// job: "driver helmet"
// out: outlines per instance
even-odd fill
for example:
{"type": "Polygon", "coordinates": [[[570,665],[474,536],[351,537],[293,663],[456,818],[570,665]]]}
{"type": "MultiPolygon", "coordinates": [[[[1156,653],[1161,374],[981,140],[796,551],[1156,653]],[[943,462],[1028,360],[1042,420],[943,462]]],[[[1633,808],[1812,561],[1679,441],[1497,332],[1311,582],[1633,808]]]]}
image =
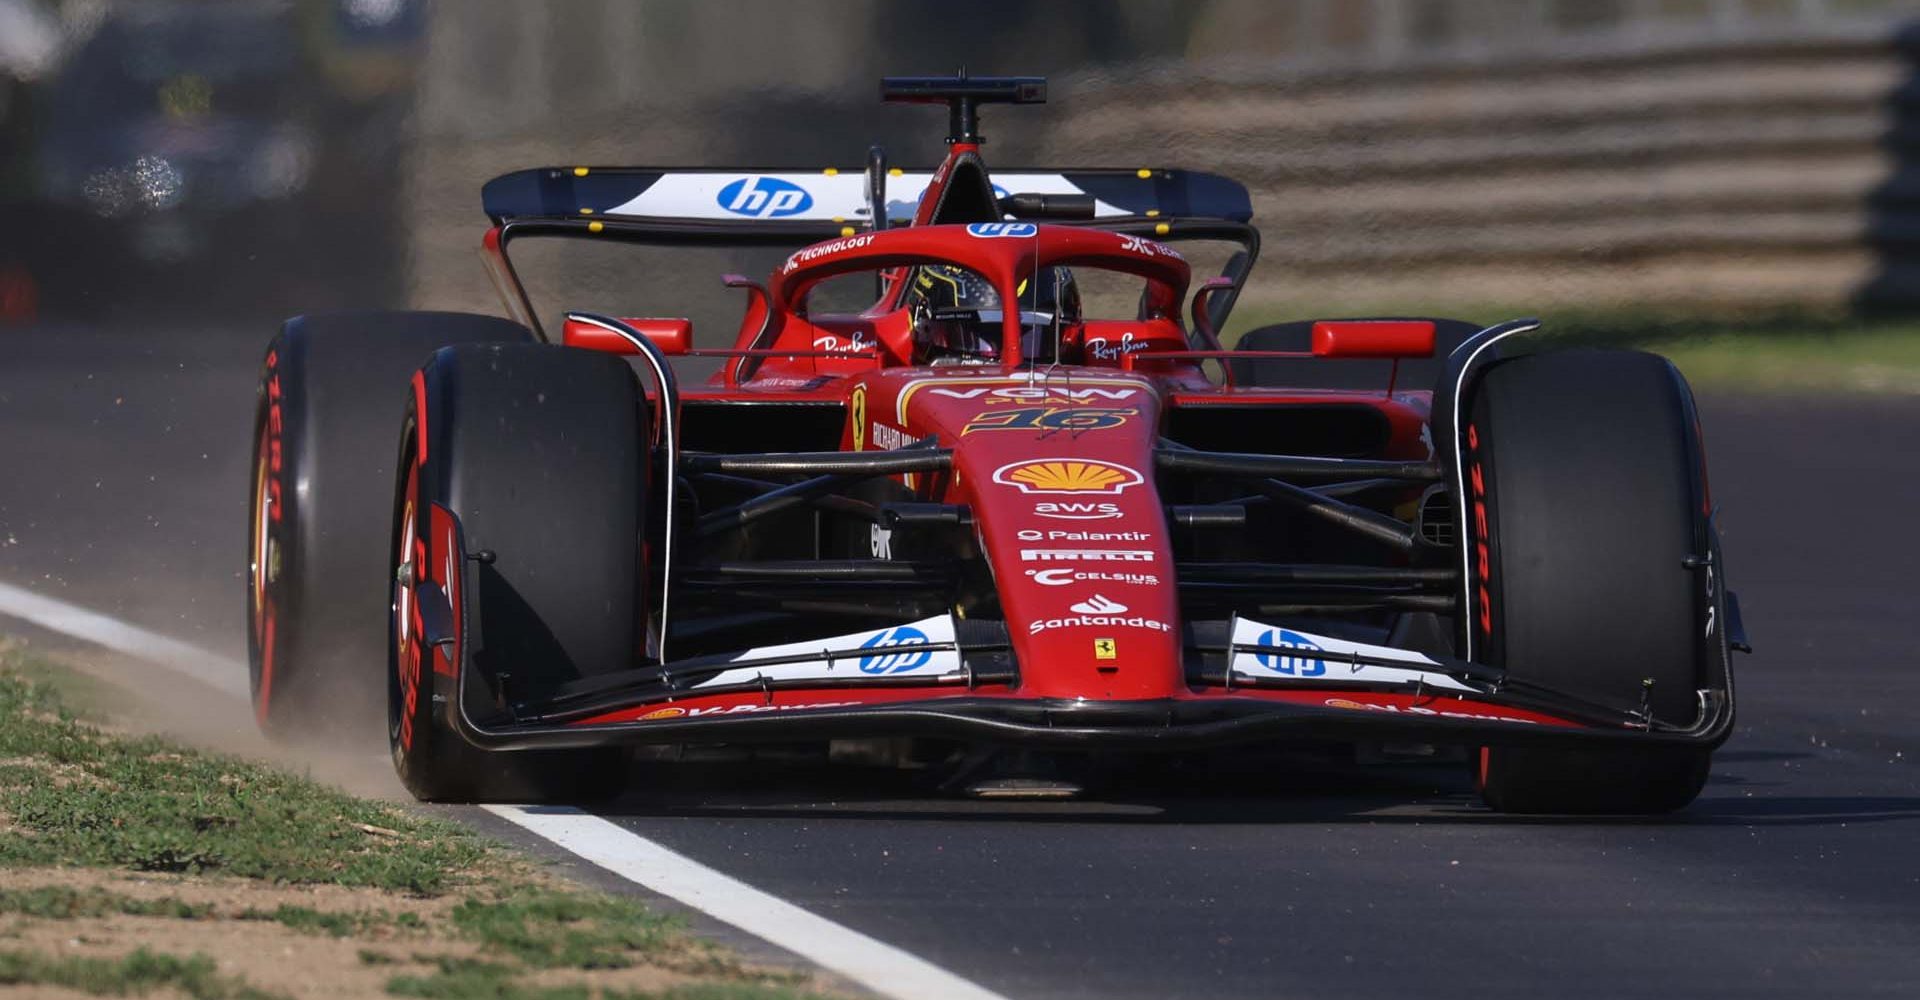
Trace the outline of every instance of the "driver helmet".
{"type": "MultiPolygon", "coordinates": [[[[917,268],[909,282],[907,304],[911,312],[916,349],[922,362],[942,360],[985,361],[1000,358],[1004,310],[998,293],[985,278],[961,266],[928,263],[917,268]]],[[[1052,358],[1054,327],[1076,325],[1080,319],[1080,297],[1072,271],[1062,265],[1041,270],[1037,280],[1024,279],[1017,289],[1023,333],[1022,356],[1044,360],[1052,358]]]]}

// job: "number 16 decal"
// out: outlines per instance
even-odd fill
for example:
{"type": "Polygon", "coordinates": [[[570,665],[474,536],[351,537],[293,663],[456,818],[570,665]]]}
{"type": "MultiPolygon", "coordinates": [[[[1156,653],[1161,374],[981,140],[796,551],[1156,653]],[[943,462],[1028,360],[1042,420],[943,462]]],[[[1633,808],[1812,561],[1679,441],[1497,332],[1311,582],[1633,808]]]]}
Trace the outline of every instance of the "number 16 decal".
{"type": "Polygon", "coordinates": [[[1120,426],[1139,412],[1134,409],[1091,407],[1025,407],[981,413],[973,418],[962,430],[962,435],[982,430],[1086,431],[1120,426]]]}

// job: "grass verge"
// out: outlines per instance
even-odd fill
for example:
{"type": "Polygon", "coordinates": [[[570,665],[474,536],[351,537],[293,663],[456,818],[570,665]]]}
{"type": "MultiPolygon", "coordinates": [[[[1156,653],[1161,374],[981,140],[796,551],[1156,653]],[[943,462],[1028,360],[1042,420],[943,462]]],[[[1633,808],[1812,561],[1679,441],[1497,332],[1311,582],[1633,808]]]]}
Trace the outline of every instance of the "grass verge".
{"type": "MultiPolygon", "coordinates": [[[[182,995],[198,998],[265,998],[310,992],[317,981],[329,996],[731,1000],[795,1000],[816,995],[801,978],[750,969],[629,898],[583,890],[548,875],[525,859],[452,824],[335,791],[317,782],[239,758],[104,730],[69,707],[62,669],[16,644],[0,647],[0,985],[40,985],[105,996],[182,995]]],[[[113,702],[96,689],[80,692],[89,705],[113,702]]]]}
{"type": "Polygon", "coordinates": [[[198,1000],[269,1000],[280,995],[262,991],[232,977],[219,974],[212,959],[202,954],[184,958],[139,949],[117,960],[78,956],[56,957],[16,951],[0,951],[0,984],[59,986],[95,995],[139,995],[170,988],[198,1000]]]}
{"type": "Polygon", "coordinates": [[[1773,392],[1920,395],[1920,325],[1884,324],[1853,330],[1813,330],[1748,333],[1726,330],[1648,341],[1642,346],[1669,357],[1695,386],[1707,389],[1743,389],[1773,392]]]}

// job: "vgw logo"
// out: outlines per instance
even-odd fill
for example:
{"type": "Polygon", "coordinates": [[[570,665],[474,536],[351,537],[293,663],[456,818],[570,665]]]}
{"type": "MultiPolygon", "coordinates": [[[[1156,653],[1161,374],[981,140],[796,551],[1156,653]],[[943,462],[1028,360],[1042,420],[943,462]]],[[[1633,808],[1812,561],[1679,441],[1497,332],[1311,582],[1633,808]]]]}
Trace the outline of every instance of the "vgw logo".
{"type": "MultiPolygon", "coordinates": [[[[910,651],[861,656],[857,666],[861,672],[871,674],[901,673],[911,671],[927,664],[932,658],[932,652],[924,648],[918,648],[910,651]]],[[[928,636],[920,630],[909,626],[900,626],[876,633],[861,644],[862,650],[874,650],[900,646],[924,647],[929,641],[928,636]]]]}
{"type": "MultiPolygon", "coordinates": [[[[1319,677],[1326,673],[1325,661],[1321,659],[1264,652],[1255,653],[1256,662],[1262,667],[1283,675],[1305,677],[1319,677]]],[[[1283,629],[1267,629],[1257,640],[1257,645],[1269,647],[1282,647],[1317,653],[1322,652],[1320,648],[1302,635],[1283,629]]]]}
{"type": "Polygon", "coordinates": [[[776,178],[760,176],[743,178],[732,182],[721,189],[717,197],[718,206],[730,213],[758,218],[777,218],[800,214],[813,206],[813,199],[805,189],[793,183],[776,178]]]}

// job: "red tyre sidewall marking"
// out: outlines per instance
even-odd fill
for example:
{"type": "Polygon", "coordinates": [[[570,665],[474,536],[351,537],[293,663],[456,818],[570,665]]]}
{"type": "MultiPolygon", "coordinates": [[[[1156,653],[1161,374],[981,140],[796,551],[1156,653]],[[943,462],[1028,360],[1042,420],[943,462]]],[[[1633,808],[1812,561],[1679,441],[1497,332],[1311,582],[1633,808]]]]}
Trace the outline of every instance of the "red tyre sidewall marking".
{"type": "Polygon", "coordinates": [[[1483,637],[1490,643],[1493,629],[1491,582],[1490,536],[1486,497],[1486,483],[1476,427],[1469,424],[1467,436],[1470,463],[1469,482],[1472,493],[1472,523],[1474,527],[1476,595],[1477,613],[1474,617],[1483,637]]]}
{"type": "MultiPolygon", "coordinates": [[[[1469,484],[1472,494],[1472,518],[1474,553],[1474,603],[1478,607],[1470,610],[1473,620],[1468,628],[1478,627],[1483,639],[1481,660],[1490,661],[1493,642],[1493,611],[1491,589],[1490,527],[1487,506],[1486,480],[1477,427],[1469,422],[1467,430],[1469,469],[1469,484]]],[[[1491,765],[1491,749],[1483,745],[1478,750],[1475,772],[1475,789],[1484,793],[1491,765]]]]}
{"type": "Polygon", "coordinates": [[[255,501],[265,507],[265,517],[257,509],[253,557],[254,631],[260,654],[261,673],[256,702],[257,723],[264,724],[269,715],[277,637],[277,602],[270,591],[271,562],[278,547],[273,540],[275,528],[284,522],[285,489],[283,394],[276,351],[270,351],[266,359],[265,390],[267,410],[260,452],[257,456],[256,487],[262,494],[255,501]]]}
{"type": "Polygon", "coordinates": [[[415,411],[416,449],[416,463],[423,467],[428,457],[427,394],[424,378],[424,371],[417,371],[412,375],[411,384],[415,411]]]}
{"type": "Polygon", "coordinates": [[[414,582],[400,587],[395,609],[399,642],[396,659],[400,697],[399,742],[403,752],[410,752],[413,747],[420,694],[423,624],[419,610],[416,587],[428,568],[426,541],[419,531],[419,524],[424,516],[420,502],[422,476],[428,453],[427,394],[423,371],[416,371],[410,381],[414,421],[413,460],[409,465],[397,562],[412,560],[414,582]]]}

